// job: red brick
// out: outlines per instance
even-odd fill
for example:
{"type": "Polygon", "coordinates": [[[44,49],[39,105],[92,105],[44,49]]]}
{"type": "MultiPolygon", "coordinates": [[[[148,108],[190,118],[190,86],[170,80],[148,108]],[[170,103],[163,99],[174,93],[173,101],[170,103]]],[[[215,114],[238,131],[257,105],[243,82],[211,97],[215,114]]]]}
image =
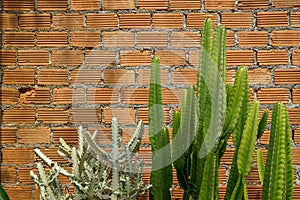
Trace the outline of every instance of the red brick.
{"type": "Polygon", "coordinates": [[[222,15],[221,19],[222,19],[221,23],[227,27],[225,28],[251,28],[252,26],[252,13],[248,12],[236,12],[232,13],[222,13],[222,15]]]}
{"type": "Polygon", "coordinates": [[[34,183],[30,175],[30,171],[33,170],[34,170],[34,171],[37,175],[37,170],[36,168],[22,167],[20,168],[18,168],[18,174],[19,182],[23,184],[32,184],[34,183]]]}
{"type": "Polygon", "coordinates": [[[91,28],[93,29],[97,28],[102,29],[114,28],[118,28],[118,18],[116,14],[112,13],[92,13],[86,15],[87,19],[86,20],[87,28],[91,28]]]}
{"type": "Polygon", "coordinates": [[[32,148],[6,148],[2,149],[2,163],[11,164],[29,164],[34,162],[34,152],[32,148]]]}
{"type": "Polygon", "coordinates": [[[290,120],[290,124],[294,124],[296,125],[300,124],[300,109],[298,108],[290,108],[289,110],[288,108],[290,120]]]}
{"type": "Polygon", "coordinates": [[[113,32],[104,32],[103,35],[103,39],[104,47],[133,47],[134,45],[134,34],[133,32],[115,31],[113,32]]]}
{"type": "Polygon", "coordinates": [[[37,38],[36,45],[39,47],[66,47],[68,44],[68,36],[67,32],[38,32],[37,34],[37,38]]]}
{"type": "Polygon", "coordinates": [[[87,84],[101,84],[101,76],[102,78],[101,72],[102,74],[101,70],[93,69],[82,69],[84,68],[77,70],[73,70],[71,73],[71,83],[74,84],[82,84],[80,83],[87,84]]]}
{"type": "Polygon", "coordinates": [[[212,10],[231,10],[235,9],[235,0],[206,0],[204,4],[205,9],[212,10]]]}
{"type": "Polygon", "coordinates": [[[288,26],[288,17],[287,12],[275,11],[277,12],[258,12],[257,15],[257,26],[260,27],[275,27],[288,26]]]}
{"type": "Polygon", "coordinates": [[[114,69],[110,70],[108,69],[104,71],[104,84],[121,85],[130,85],[135,84],[135,74],[133,70],[118,69],[114,69]]]}
{"type": "Polygon", "coordinates": [[[33,11],[34,9],[34,1],[30,0],[13,0],[15,1],[9,0],[4,0],[3,3],[3,10],[16,10],[29,11],[33,11]]]}
{"type": "Polygon", "coordinates": [[[1,166],[0,169],[1,179],[1,183],[16,183],[17,181],[17,174],[16,167],[8,166],[1,166]]]}
{"type": "Polygon", "coordinates": [[[200,50],[191,50],[190,52],[189,50],[188,58],[188,62],[189,66],[199,66],[200,56],[200,50]]]}
{"type": "Polygon", "coordinates": [[[134,3],[135,4],[134,0],[104,0],[104,10],[116,10],[120,9],[118,10],[127,9],[134,9],[135,7],[134,3]]]}
{"type": "Polygon", "coordinates": [[[78,66],[82,64],[82,52],[79,50],[53,50],[52,53],[52,65],[55,66],[78,66]]]}
{"type": "Polygon", "coordinates": [[[183,66],[186,64],[185,53],[184,51],[180,50],[159,50],[155,51],[155,56],[159,56],[160,58],[160,64],[163,66],[183,66]]]}
{"type": "Polygon", "coordinates": [[[100,124],[102,120],[101,109],[99,108],[72,108],[71,115],[71,123],[77,123],[94,124],[100,124]]]}
{"type": "MultiPolygon", "coordinates": [[[[56,147],[50,147],[48,148],[39,148],[43,153],[55,162],[58,162],[60,164],[64,164],[68,162],[57,153],[58,148],[56,147]]],[[[42,159],[37,156],[36,157],[36,161],[39,162],[43,162],[42,159]]]]}
{"type": "Polygon", "coordinates": [[[10,200],[14,200],[27,199],[32,196],[32,186],[5,186],[4,188],[6,191],[10,199],[10,200]]]}
{"type": "Polygon", "coordinates": [[[121,57],[120,62],[121,60],[121,66],[131,66],[146,65],[150,65],[151,63],[151,52],[147,50],[133,50],[129,51],[121,51],[121,57]]]}
{"type": "Polygon", "coordinates": [[[216,27],[218,19],[218,15],[215,13],[188,13],[187,16],[187,20],[186,24],[187,28],[197,28],[199,29],[203,27],[203,23],[206,18],[211,18],[213,23],[213,26],[216,27]]]}
{"type": "Polygon", "coordinates": [[[249,66],[253,65],[254,61],[253,52],[252,50],[228,50],[227,53],[227,65],[235,66],[240,65],[245,65],[249,66]]]}
{"type": "Polygon", "coordinates": [[[39,65],[37,66],[48,65],[49,63],[49,55],[47,50],[19,50],[18,53],[18,60],[19,65],[28,66],[39,65]]]}
{"type": "Polygon", "coordinates": [[[99,88],[95,89],[89,89],[87,93],[87,101],[88,103],[97,104],[117,104],[118,102],[118,89],[110,88],[99,88]]]}
{"type": "Polygon", "coordinates": [[[52,1],[44,0],[37,0],[37,10],[48,11],[48,10],[50,11],[63,10],[67,10],[68,6],[68,0],[50,0],[52,1]]]}
{"type": "Polygon", "coordinates": [[[70,3],[70,9],[73,10],[100,10],[101,8],[101,1],[97,0],[84,0],[86,1],[78,0],[71,0],[70,3]]]}
{"type": "Polygon", "coordinates": [[[235,33],[233,31],[227,30],[226,37],[226,45],[227,47],[231,47],[235,45],[235,33]]]}
{"type": "Polygon", "coordinates": [[[275,84],[300,84],[300,69],[275,69],[274,74],[275,80],[275,84]]]}
{"type": "MultiPolygon", "coordinates": [[[[138,84],[141,85],[150,85],[150,78],[151,70],[149,69],[140,69],[138,72],[138,84]]],[[[168,70],[164,69],[161,69],[160,71],[160,75],[161,83],[164,84],[168,84],[169,80],[169,74],[168,70]]]]}
{"type": "Polygon", "coordinates": [[[66,127],[57,127],[53,128],[53,142],[56,144],[60,143],[59,142],[59,138],[63,138],[68,144],[77,144],[78,142],[78,133],[76,128],[66,127]]]}
{"type": "Polygon", "coordinates": [[[5,46],[14,47],[33,47],[34,45],[34,33],[30,32],[5,32],[4,35],[4,44],[5,46]]]}
{"type": "Polygon", "coordinates": [[[158,13],[153,15],[152,24],[153,28],[179,28],[179,29],[183,27],[183,15],[180,13],[158,13]]]}
{"type": "Polygon", "coordinates": [[[83,88],[74,88],[76,89],[70,88],[54,88],[53,91],[53,103],[56,104],[65,104],[80,103],[84,103],[84,92],[83,88]]]}
{"type": "Polygon", "coordinates": [[[33,144],[40,143],[50,143],[50,129],[46,127],[38,127],[34,128],[23,128],[19,129],[18,139],[18,143],[24,144],[35,143],[33,144]]]}
{"type": "Polygon", "coordinates": [[[19,23],[20,29],[50,29],[50,15],[48,14],[23,14],[19,16],[19,23]]]}
{"type": "Polygon", "coordinates": [[[260,50],[262,51],[258,51],[257,58],[257,62],[258,60],[259,65],[284,65],[288,64],[288,52],[285,50],[260,50]]]}
{"type": "Polygon", "coordinates": [[[120,93],[121,99],[121,103],[124,104],[148,104],[149,94],[149,89],[147,88],[124,88],[123,90],[122,88],[120,93]]]}
{"type": "Polygon", "coordinates": [[[13,127],[9,127],[11,128],[0,128],[0,140],[1,144],[11,144],[16,143],[17,135],[17,129],[13,127]]]}
{"type": "Polygon", "coordinates": [[[67,85],[68,83],[68,71],[63,69],[40,69],[38,72],[38,84],[41,85],[67,85]]]}
{"type": "Polygon", "coordinates": [[[259,68],[257,69],[250,69],[248,70],[249,84],[270,84],[271,82],[271,73],[269,69],[263,69],[259,68]]]}
{"type": "Polygon", "coordinates": [[[290,22],[292,27],[300,27],[300,12],[291,12],[290,17],[290,22]]]}
{"type": "Polygon", "coordinates": [[[293,94],[292,98],[292,102],[295,104],[300,104],[300,88],[297,88],[293,89],[292,95],[293,94]]]}
{"type": "Polygon", "coordinates": [[[0,17],[0,24],[1,30],[11,30],[18,29],[18,18],[16,14],[1,14],[0,17]]]}
{"type": "Polygon", "coordinates": [[[0,50],[0,64],[3,65],[15,65],[16,61],[16,51],[14,50],[0,50]]]}
{"type": "Polygon", "coordinates": [[[268,8],[268,5],[269,1],[267,0],[239,0],[238,3],[238,9],[244,10],[242,9],[248,10],[261,9],[268,8]]]}
{"type": "Polygon", "coordinates": [[[115,66],[116,62],[116,52],[111,50],[87,50],[85,53],[85,66],[115,66]]]}
{"type": "Polygon", "coordinates": [[[0,88],[1,103],[4,104],[14,104],[18,103],[19,99],[19,91],[17,89],[13,88],[2,88],[4,87],[0,88]]]}
{"type": "MultiPolygon", "coordinates": [[[[138,111],[138,120],[143,120],[144,125],[145,124],[149,124],[149,122],[148,118],[149,110],[148,108],[139,108],[138,111]]],[[[170,109],[168,108],[164,108],[163,111],[163,115],[164,121],[165,123],[169,123],[170,121],[170,109]]],[[[150,153],[151,155],[151,152],[150,153]]]]}
{"type": "Polygon", "coordinates": [[[200,32],[190,32],[184,31],[186,32],[172,32],[171,35],[171,46],[174,47],[182,48],[185,47],[200,47],[201,43],[201,39],[200,32]]]}
{"type": "Polygon", "coordinates": [[[55,123],[56,124],[64,124],[68,123],[68,115],[69,115],[67,110],[61,109],[46,109],[40,108],[42,109],[38,109],[38,116],[37,120],[45,124],[51,124],[55,123]]]}
{"type": "Polygon", "coordinates": [[[288,103],[289,99],[289,90],[284,88],[260,88],[257,92],[257,96],[259,101],[263,104],[271,104],[275,103],[279,101],[283,103],[288,103]]]}
{"type": "Polygon", "coordinates": [[[198,71],[197,69],[177,69],[174,71],[172,71],[172,84],[180,84],[178,85],[186,84],[195,85],[197,83],[197,79],[198,71]]]}
{"type": "Polygon", "coordinates": [[[103,112],[104,116],[104,121],[106,124],[110,124],[112,119],[112,117],[116,117],[118,120],[120,124],[136,124],[135,117],[136,112],[134,109],[130,108],[108,108],[103,110],[105,111],[103,112]]]}
{"type": "Polygon", "coordinates": [[[167,10],[168,8],[168,0],[138,0],[137,8],[139,9],[156,10],[167,10]]]}
{"type": "Polygon", "coordinates": [[[292,56],[292,64],[294,65],[298,65],[299,67],[300,63],[300,50],[294,50],[292,56]]]}
{"type": "Polygon", "coordinates": [[[71,35],[70,45],[76,47],[95,47],[99,46],[100,42],[100,32],[91,32],[81,31],[77,31],[75,32],[71,32],[70,37],[71,35]]]}
{"type": "Polygon", "coordinates": [[[277,8],[294,8],[294,7],[296,8],[300,6],[300,2],[297,0],[273,0],[272,3],[273,6],[277,8]]]}
{"type": "Polygon", "coordinates": [[[76,29],[83,28],[83,18],[82,14],[64,13],[66,14],[59,14],[53,15],[53,20],[52,18],[53,24],[53,28],[56,29],[76,29]]]}
{"type": "Polygon", "coordinates": [[[294,143],[296,144],[300,144],[300,128],[296,128],[298,129],[295,129],[294,138],[294,143]]]}
{"type": "Polygon", "coordinates": [[[284,30],[282,31],[273,31],[272,34],[272,44],[275,46],[298,46],[300,43],[300,31],[292,30],[284,30]]]}
{"type": "Polygon", "coordinates": [[[183,9],[187,10],[194,9],[201,9],[201,1],[195,0],[170,0],[170,9],[173,10],[179,10],[183,9]]]}
{"type": "Polygon", "coordinates": [[[258,47],[267,46],[268,44],[268,33],[264,31],[253,31],[249,32],[244,31],[242,32],[238,32],[238,45],[242,47],[258,47]]]}
{"type": "Polygon", "coordinates": [[[140,47],[167,47],[168,45],[168,33],[166,32],[138,32],[137,37],[137,46],[140,47]]]}
{"type": "Polygon", "coordinates": [[[34,70],[32,69],[25,69],[21,68],[23,69],[4,70],[3,79],[4,83],[7,84],[34,84],[34,70]]]}
{"type": "Polygon", "coordinates": [[[150,28],[150,13],[130,13],[128,14],[120,14],[120,27],[121,29],[130,28],[150,28]]]}
{"type": "Polygon", "coordinates": [[[20,96],[19,103],[24,104],[49,104],[50,102],[50,92],[48,88],[41,88],[27,89],[25,88],[23,92],[21,92],[20,96]]]}

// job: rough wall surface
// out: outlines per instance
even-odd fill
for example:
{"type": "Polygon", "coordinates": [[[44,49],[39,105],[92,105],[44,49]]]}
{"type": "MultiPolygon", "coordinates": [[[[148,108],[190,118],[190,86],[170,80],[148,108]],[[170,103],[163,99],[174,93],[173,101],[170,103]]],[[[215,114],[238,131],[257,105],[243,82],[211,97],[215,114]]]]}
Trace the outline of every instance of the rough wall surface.
{"type": "MultiPolygon", "coordinates": [[[[295,166],[295,185],[299,184],[300,166],[300,0],[137,0],[2,0],[0,25],[1,29],[0,42],[1,84],[1,132],[0,137],[2,157],[1,164],[1,182],[7,190],[12,200],[27,199],[38,199],[39,195],[32,182],[29,173],[37,159],[32,151],[36,147],[40,147],[56,161],[62,161],[56,153],[59,137],[64,137],[68,143],[77,144],[77,125],[83,124],[90,129],[100,129],[99,143],[109,142],[109,126],[112,116],[118,117],[124,129],[123,136],[126,141],[138,120],[142,119],[147,124],[147,104],[151,58],[155,55],[160,56],[162,65],[163,99],[165,107],[165,120],[171,129],[172,111],[178,107],[181,91],[189,84],[195,84],[202,23],[205,18],[211,17],[215,26],[221,23],[227,26],[227,66],[227,81],[232,83],[236,68],[243,65],[248,65],[252,99],[259,99],[263,108],[272,109],[272,104],[277,101],[285,102],[289,108],[291,122],[293,143],[293,162],[295,166]]],[[[250,199],[259,199],[261,188],[255,166],[248,179],[250,199]]],[[[220,184],[225,185],[233,150],[229,148],[222,160],[220,172],[220,184]]],[[[151,150],[146,144],[140,151],[147,164],[151,162],[151,150]]],[[[173,193],[174,199],[179,198],[182,192],[176,187],[173,193]]],[[[300,199],[300,186],[296,186],[294,199],[300,199]]],[[[268,130],[260,142],[265,145],[268,140],[268,130]]],[[[224,195],[225,186],[221,186],[220,197],[224,195]]],[[[149,143],[146,134],[143,143],[149,143]]],[[[149,170],[145,175],[145,181],[149,176],[149,170]]]]}

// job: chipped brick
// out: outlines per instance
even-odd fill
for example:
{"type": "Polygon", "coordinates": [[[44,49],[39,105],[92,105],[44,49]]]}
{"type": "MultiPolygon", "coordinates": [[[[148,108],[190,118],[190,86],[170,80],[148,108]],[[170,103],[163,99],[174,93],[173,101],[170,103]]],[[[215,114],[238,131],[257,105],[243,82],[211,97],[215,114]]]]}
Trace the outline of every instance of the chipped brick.
{"type": "Polygon", "coordinates": [[[48,88],[41,88],[27,89],[25,88],[24,92],[21,92],[19,102],[21,104],[49,104],[50,102],[50,92],[48,88]]]}

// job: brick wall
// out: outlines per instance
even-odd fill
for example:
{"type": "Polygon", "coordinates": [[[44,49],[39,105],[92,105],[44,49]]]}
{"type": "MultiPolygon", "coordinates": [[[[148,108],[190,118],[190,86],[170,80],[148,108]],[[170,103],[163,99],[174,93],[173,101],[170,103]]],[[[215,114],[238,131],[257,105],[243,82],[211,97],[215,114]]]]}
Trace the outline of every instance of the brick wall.
{"type": "MultiPolygon", "coordinates": [[[[83,124],[91,130],[99,129],[101,134],[97,140],[101,143],[109,142],[109,126],[112,116],[117,116],[124,129],[123,136],[126,141],[132,132],[134,123],[142,119],[147,124],[147,103],[151,57],[161,56],[164,111],[166,123],[171,126],[173,110],[177,108],[182,90],[188,84],[195,84],[202,23],[206,17],[212,18],[214,26],[220,23],[226,25],[228,31],[227,44],[228,48],[227,59],[227,82],[232,82],[237,68],[243,65],[249,66],[250,91],[252,99],[260,99],[263,108],[272,109],[272,104],[277,101],[285,102],[289,108],[292,129],[293,147],[293,162],[295,166],[295,185],[299,184],[300,169],[296,168],[300,163],[300,0],[119,0],[2,0],[2,10],[0,23],[1,31],[0,38],[1,44],[0,57],[2,81],[1,96],[2,105],[1,120],[2,125],[0,139],[2,147],[1,182],[7,190],[12,200],[27,199],[38,199],[38,195],[29,176],[29,171],[34,167],[33,163],[37,160],[33,152],[34,147],[40,147],[55,160],[63,162],[56,153],[59,137],[64,137],[67,142],[76,144],[77,137],[76,126],[83,124]]],[[[258,174],[255,166],[248,179],[250,199],[258,199],[262,189],[258,184],[258,174]]],[[[220,183],[224,185],[234,149],[228,149],[222,161],[220,172],[220,183]]],[[[151,162],[150,149],[146,146],[140,150],[147,163],[151,162]]],[[[300,199],[300,187],[296,186],[294,199],[300,199]]],[[[173,194],[174,199],[180,197],[181,191],[176,187],[173,194]]],[[[260,142],[265,145],[268,140],[268,130],[260,142]]],[[[145,168],[145,180],[149,179],[149,168],[145,168]]],[[[220,188],[220,197],[224,196],[225,186],[220,188]]],[[[150,143],[146,135],[142,143],[150,143]]]]}

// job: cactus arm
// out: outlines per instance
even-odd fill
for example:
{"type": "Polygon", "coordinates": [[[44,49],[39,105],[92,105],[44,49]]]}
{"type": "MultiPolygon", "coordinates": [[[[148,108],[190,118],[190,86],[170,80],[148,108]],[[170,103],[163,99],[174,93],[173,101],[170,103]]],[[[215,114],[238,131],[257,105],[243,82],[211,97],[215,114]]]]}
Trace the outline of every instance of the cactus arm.
{"type": "Polygon", "coordinates": [[[0,186],[0,199],[3,200],[9,200],[9,197],[5,190],[0,186]]]}
{"type": "Polygon", "coordinates": [[[261,119],[259,123],[258,130],[257,139],[259,139],[263,134],[266,128],[268,117],[268,110],[265,110],[261,119]]]}
{"type": "MultiPolygon", "coordinates": [[[[117,161],[118,163],[119,151],[119,137],[118,122],[116,118],[113,118],[112,121],[112,150],[111,154],[112,160],[112,182],[111,187],[113,192],[119,190],[119,171],[117,161]]],[[[116,198],[117,199],[115,194],[112,194],[112,199],[116,198]]]]}
{"type": "Polygon", "coordinates": [[[263,150],[259,149],[257,151],[257,163],[259,176],[261,184],[263,185],[264,179],[265,170],[263,156],[262,151],[263,150]]]}
{"type": "Polygon", "coordinates": [[[134,153],[138,152],[144,132],[144,127],[143,122],[144,121],[140,120],[134,133],[131,137],[127,145],[127,148],[130,150],[128,151],[134,153]]]}

